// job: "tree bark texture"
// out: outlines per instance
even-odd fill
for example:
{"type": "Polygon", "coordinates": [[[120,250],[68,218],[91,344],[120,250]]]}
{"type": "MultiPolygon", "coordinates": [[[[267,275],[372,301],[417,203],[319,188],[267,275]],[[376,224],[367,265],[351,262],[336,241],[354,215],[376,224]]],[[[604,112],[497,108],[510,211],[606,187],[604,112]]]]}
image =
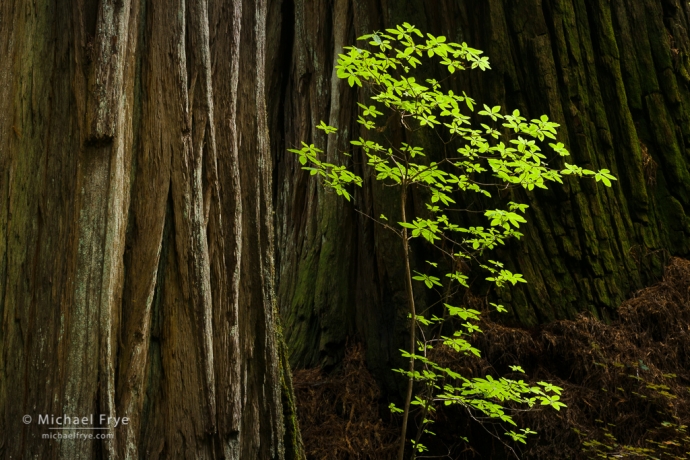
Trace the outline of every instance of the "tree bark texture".
{"type": "Polygon", "coordinates": [[[0,458],[129,459],[183,458],[266,459],[299,458],[299,436],[294,417],[289,374],[277,326],[273,253],[272,167],[265,100],[266,22],[269,6],[265,0],[172,0],[164,2],[142,0],[0,1],[0,374],[0,458]],[[129,418],[129,424],[110,430],[115,439],[98,441],[40,439],[49,429],[36,423],[40,414],[83,416],[98,414],[129,418]],[[22,423],[24,414],[33,417],[33,423],[22,423]]]}
{"type": "MultiPolygon", "coordinates": [[[[690,252],[690,47],[688,36],[690,5],[676,0],[404,0],[334,0],[330,2],[295,0],[283,4],[284,77],[268,99],[280,110],[271,111],[276,172],[275,195],[280,305],[295,366],[337,363],[347,337],[356,336],[367,343],[369,366],[387,376],[406,332],[403,262],[394,237],[359,213],[395,219],[395,193],[376,184],[368,174],[364,188],[355,190],[354,206],[325,191],[301,169],[294,155],[285,151],[303,140],[325,147],[329,160],[362,132],[356,121],[357,101],[365,102],[365,92],[351,89],[332,71],[342,46],[354,44],[357,36],[407,21],[428,32],[486,51],[492,63],[491,72],[464,71],[454,85],[482,103],[518,110],[532,119],[544,113],[562,125],[559,136],[573,154],[569,162],[596,169],[609,168],[619,180],[608,190],[590,181],[571,181],[550,191],[516,192],[501,197],[531,204],[524,240],[512,243],[495,256],[528,280],[527,286],[495,294],[511,310],[506,320],[527,327],[589,311],[606,320],[630,293],[656,280],[669,254],[687,256],[690,252]],[[322,120],[341,129],[337,136],[326,137],[314,127],[322,120]]],[[[424,215],[423,196],[413,197],[411,211],[424,215]]],[[[433,152],[434,141],[421,136],[409,139],[433,152]]],[[[356,150],[350,164],[360,172],[365,159],[356,150]]],[[[424,267],[424,248],[418,245],[415,256],[417,269],[424,267]]],[[[419,312],[424,310],[424,292],[416,292],[419,312]]],[[[469,219],[459,222],[469,226],[482,221],[469,219]]]]}

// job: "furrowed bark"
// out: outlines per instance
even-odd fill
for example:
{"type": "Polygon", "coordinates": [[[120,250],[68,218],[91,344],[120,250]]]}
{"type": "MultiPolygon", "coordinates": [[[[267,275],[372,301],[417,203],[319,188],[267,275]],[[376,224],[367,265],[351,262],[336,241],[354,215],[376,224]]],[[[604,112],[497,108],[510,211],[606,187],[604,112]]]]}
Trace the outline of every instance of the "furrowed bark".
{"type": "Polygon", "coordinates": [[[152,5],[147,13],[156,18],[151,24],[149,47],[153,55],[139,64],[144,74],[140,86],[149,88],[153,97],[142,101],[137,116],[149,128],[139,134],[139,145],[140,153],[137,157],[131,209],[131,226],[124,262],[132,268],[126,275],[123,303],[132,307],[123,311],[122,326],[122,349],[118,380],[118,392],[119,396],[118,413],[127,414],[131,419],[130,424],[124,427],[119,448],[123,458],[138,458],[139,445],[138,434],[142,424],[141,414],[144,404],[151,336],[152,318],[157,285],[162,278],[161,265],[162,248],[167,215],[169,211],[170,181],[172,157],[170,153],[174,140],[167,128],[169,120],[158,115],[163,107],[165,115],[170,113],[168,108],[175,105],[174,92],[167,88],[166,78],[174,72],[175,64],[170,55],[159,52],[173,45],[172,41],[165,36],[165,31],[174,19],[162,15],[169,14],[152,5]]]}
{"type": "Polygon", "coordinates": [[[287,366],[277,325],[274,290],[272,180],[266,110],[266,2],[242,1],[208,3],[203,0],[178,0],[164,5],[146,0],[74,0],[63,6],[47,0],[30,3],[12,0],[0,5],[0,193],[0,450],[2,458],[263,458],[303,458],[296,421],[283,422],[283,400],[286,414],[294,413],[287,366]],[[39,425],[38,418],[45,415],[62,416],[128,417],[129,423],[107,431],[115,436],[110,440],[41,439],[51,425],[39,425]]]}
{"type": "MultiPolygon", "coordinates": [[[[211,246],[215,261],[213,267],[214,292],[220,292],[219,299],[224,299],[228,306],[214,312],[214,324],[224,326],[215,328],[214,333],[215,355],[220,356],[237,355],[240,351],[238,322],[239,304],[240,263],[242,255],[242,203],[240,178],[237,124],[235,114],[237,110],[240,51],[242,20],[242,0],[236,0],[229,4],[211,3],[211,16],[221,18],[221,27],[211,29],[212,60],[215,64],[214,97],[214,116],[223,135],[216,136],[217,152],[228,152],[219,156],[216,164],[220,189],[224,191],[214,198],[214,204],[222,209],[225,237],[212,239],[224,245],[220,247],[211,246]]],[[[221,446],[227,457],[239,455],[239,440],[238,435],[240,430],[242,399],[236,388],[240,383],[241,365],[239,360],[220,360],[216,360],[217,374],[224,377],[217,380],[218,428],[222,438],[221,446]]],[[[212,219],[212,229],[216,227],[212,219]]]]}

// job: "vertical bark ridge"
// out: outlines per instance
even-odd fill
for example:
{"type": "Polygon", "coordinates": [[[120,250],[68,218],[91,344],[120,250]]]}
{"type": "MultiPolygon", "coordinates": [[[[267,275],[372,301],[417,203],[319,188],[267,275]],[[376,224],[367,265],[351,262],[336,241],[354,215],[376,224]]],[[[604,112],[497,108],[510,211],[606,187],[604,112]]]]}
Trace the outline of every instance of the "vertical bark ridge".
{"type": "Polygon", "coordinates": [[[95,61],[90,78],[87,113],[88,122],[87,127],[87,139],[91,142],[106,141],[114,139],[119,124],[122,111],[122,99],[123,81],[127,44],[131,0],[104,0],[99,3],[93,50],[95,61]]]}
{"type": "Polygon", "coordinates": [[[215,429],[215,391],[213,379],[208,373],[213,364],[213,354],[207,342],[210,338],[205,328],[212,301],[210,289],[210,265],[204,208],[204,182],[203,178],[204,144],[208,114],[204,109],[203,86],[207,83],[200,60],[191,49],[205,44],[199,42],[204,33],[197,29],[201,27],[201,8],[191,8],[191,2],[182,1],[175,10],[180,33],[176,34],[178,55],[174,59],[178,65],[174,77],[178,85],[178,92],[173,98],[178,107],[172,127],[176,128],[177,134],[172,156],[172,191],[176,254],[176,265],[181,286],[182,298],[166,295],[163,307],[165,313],[169,313],[164,328],[169,334],[171,346],[170,354],[164,354],[164,367],[171,369],[176,378],[167,383],[167,397],[166,404],[173,418],[187,417],[185,429],[170,434],[176,441],[169,447],[177,451],[176,455],[188,456],[194,453],[201,458],[210,458],[212,454],[210,446],[202,441],[205,433],[213,433],[215,429]],[[183,390],[194,393],[181,404],[174,404],[172,396],[182,390],[181,383],[186,380],[183,390]],[[192,348],[185,344],[185,337],[193,339],[195,344],[192,348]],[[194,94],[198,85],[202,87],[201,95],[194,94]]]}
{"type": "MultiPolygon", "coordinates": [[[[213,112],[213,100],[209,37],[208,6],[205,0],[190,2],[191,35],[190,40],[196,85],[190,89],[195,94],[191,108],[193,118],[192,135],[194,154],[198,159],[198,188],[202,195],[198,197],[202,219],[198,224],[196,231],[204,240],[202,248],[204,270],[203,274],[204,278],[203,285],[206,292],[203,303],[198,306],[198,337],[205,378],[205,394],[207,410],[207,431],[213,433],[216,429],[216,407],[213,342],[212,333],[213,300],[211,294],[211,273],[207,228],[211,202],[211,192],[216,198],[219,193],[216,166],[216,145],[213,112]]],[[[222,242],[223,233],[222,222],[216,211],[217,218],[216,223],[218,238],[218,243],[222,242]]]]}
{"type": "MultiPolygon", "coordinates": [[[[225,152],[218,157],[217,164],[220,190],[215,199],[225,220],[225,231],[224,246],[214,249],[214,260],[225,260],[225,266],[214,262],[213,279],[216,286],[227,286],[218,297],[221,308],[214,308],[214,352],[216,356],[232,356],[240,353],[238,322],[240,269],[242,253],[242,200],[241,196],[237,125],[236,121],[237,113],[240,37],[242,25],[242,0],[234,0],[231,4],[212,3],[211,17],[217,18],[211,29],[211,51],[214,68],[214,117],[220,127],[216,143],[218,152],[225,152]]],[[[242,408],[240,372],[240,361],[217,359],[216,363],[217,383],[218,423],[221,449],[226,458],[238,458],[242,408]]],[[[211,243],[222,241],[211,234],[211,243]]],[[[212,220],[211,229],[217,228],[212,220]]]]}
{"type": "MultiPolygon", "coordinates": [[[[124,227],[123,222],[128,204],[128,193],[124,185],[124,172],[130,160],[126,132],[123,128],[125,108],[122,82],[129,48],[127,28],[130,15],[129,1],[117,6],[106,2],[98,11],[94,41],[95,63],[86,96],[86,129],[77,169],[77,186],[80,192],[76,199],[78,219],[75,235],[77,245],[74,302],[73,318],[67,329],[71,351],[66,357],[65,382],[62,410],[64,414],[74,414],[90,406],[91,412],[99,412],[111,417],[115,415],[114,396],[115,352],[118,344],[114,343],[119,316],[114,315],[121,278],[124,227]],[[97,365],[83,358],[90,353],[99,356],[97,365]],[[99,344],[95,350],[88,347],[95,343],[99,344]]],[[[58,455],[74,458],[89,458],[94,454],[90,448],[83,449],[78,440],[60,440],[58,455]]],[[[117,442],[104,446],[105,457],[116,457],[117,442]]]]}
{"type": "Polygon", "coordinates": [[[266,2],[245,0],[242,7],[243,14],[250,22],[244,23],[240,33],[242,42],[257,43],[257,49],[240,46],[240,58],[238,92],[238,112],[256,114],[252,117],[238,117],[238,145],[240,161],[243,221],[239,325],[242,338],[241,346],[246,357],[243,372],[246,376],[243,399],[255,402],[243,413],[242,422],[243,432],[253,440],[244,444],[240,458],[274,458],[282,456],[283,425],[282,412],[274,402],[276,397],[280,397],[280,381],[276,343],[272,334],[264,334],[276,327],[274,315],[272,245],[273,230],[271,218],[261,216],[272,216],[271,195],[271,161],[266,116],[265,93],[265,73],[266,2]],[[258,330],[259,334],[253,337],[245,331],[258,330]],[[244,137],[248,133],[254,133],[249,137],[244,137]]]}
{"type": "MultiPolygon", "coordinates": [[[[143,131],[138,144],[131,210],[131,220],[124,262],[130,269],[126,273],[122,307],[122,340],[118,373],[118,383],[117,392],[120,396],[117,413],[130,418],[130,424],[124,427],[119,446],[121,457],[131,459],[139,458],[139,433],[142,428],[141,415],[145,397],[152,324],[152,312],[157,283],[161,276],[159,270],[165,220],[170,192],[171,151],[173,142],[165,118],[159,116],[162,107],[167,114],[168,108],[176,103],[171,97],[166,83],[175,64],[164,51],[171,45],[165,34],[169,23],[162,18],[151,21],[151,28],[141,69],[143,81],[142,85],[150,91],[151,97],[141,101],[141,121],[149,128],[143,131]]],[[[157,13],[156,5],[151,5],[145,13],[153,15],[157,13]]]]}

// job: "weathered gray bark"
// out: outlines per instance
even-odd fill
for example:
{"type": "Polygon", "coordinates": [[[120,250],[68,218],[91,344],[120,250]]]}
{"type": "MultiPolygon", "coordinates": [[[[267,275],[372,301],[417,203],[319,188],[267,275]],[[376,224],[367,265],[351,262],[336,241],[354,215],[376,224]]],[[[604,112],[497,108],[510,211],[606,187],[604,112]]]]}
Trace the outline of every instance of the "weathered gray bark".
{"type": "Polygon", "coordinates": [[[10,0],[0,3],[0,348],[0,458],[300,458],[299,436],[292,413],[289,370],[283,361],[275,308],[271,184],[272,179],[265,97],[266,23],[267,1],[141,0],[75,0],[67,2],[10,0]],[[115,439],[102,441],[42,440],[49,427],[37,424],[39,414],[78,416],[97,414],[129,418],[129,424],[110,430],[115,439]],[[34,420],[27,425],[21,419],[27,414],[34,420]]]}
{"type": "MultiPolygon", "coordinates": [[[[355,208],[371,215],[388,214],[396,198],[377,186],[356,190],[354,207],[323,191],[300,167],[293,155],[284,151],[304,140],[325,147],[330,156],[335,148],[346,149],[349,138],[359,136],[355,102],[365,97],[337,79],[332,70],[342,44],[353,44],[357,36],[407,21],[431,33],[467,43],[488,53],[494,70],[464,72],[455,84],[481,103],[519,109],[531,117],[545,113],[562,125],[560,136],[572,152],[572,163],[610,169],[620,180],[607,191],[591,182],[571,182],[552,191],[514,195],[531,204],[524,241],[512,245],[497,255],[529,280],[527,287],[498,294],[511,311],[506,320],[527,326],[588,311],[606,319],[631,292],[656,280],[668,255],[690,254],[690,43],[688,36],[690,5],[676,0],[435,0],[431,1],[337,0],[332,3],[298,0],[283,5],[294,18],[294,27],[284,25],[283,40],[291,42],[291,54],[286,57],[284,87],[270,99],[282,110],[274,122],[275,192],[279,262],[279,299],[295,366],[337,363],[347,337],[356,336],[367,343],[369,365],[386,379],[399,348],[404,348],[405,307],[401,257],[394,238],[356,213],[355,208]],[[338,137],[327,140],[315,127],[321,119],[341,128],[338,137]]],[[[430,139],[416,138],[416,143],[434,150],[430,139]]],[[[363,158],[355,156],[351,162],[359,169],[363,158]]],[[[423,257],[423,247],[417,247],[416,257],[423,257]]],[[[419,293],[420,310],[424,304],[423,292],[419,293]]]]}

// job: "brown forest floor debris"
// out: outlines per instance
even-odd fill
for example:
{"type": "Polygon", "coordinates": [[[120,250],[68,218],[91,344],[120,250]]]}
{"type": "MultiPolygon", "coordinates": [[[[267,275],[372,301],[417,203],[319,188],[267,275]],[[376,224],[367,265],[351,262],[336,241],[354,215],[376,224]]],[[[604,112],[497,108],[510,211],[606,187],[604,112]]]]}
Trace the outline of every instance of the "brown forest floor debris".
{"type": "Polygon", "coordinates": [[[391,423],[384,423],[379,412],[380,391],[374,379],[366,368],[363,347],[359,344],[349,347],[340,370],[328,375],[319,369],[298,370],[294,373],[293,380],[297,401],[299,419],[303,441],[309,459],[328,460],[349,459],[376,460],[393,458],[399,435],[398,428],[391,423]]]}
{"type": "MultiPolygon", "coordinates": [[[[522,412],[514,416],[521,427],[527,426],[539,432],[518,453],[521,458],[550,459],[574,459],[595,458],[597,452],[606,452],[614,458],[690,458],[690,439],[679,425],[690,425],[690,261],[675,258],[670,261],[662,281],[656,285],[638,292],[618,309],[618,319],[609,325],[583,314],[575,320],[557,321],[532,330],[507,327],[490,321],[484,323],[476,344],[483,351],[483,360],[459,358],[453,353],[444,353],[435,358],[463,371],[466,377],[489,374],[516,377],[507,366],[518,364],[524,368],[530,381],[549,381],[564,388],[562,400],[569,406],[559,412],[550,409],[522,412]],[[583,442],[591,443],[588,452],[583,452],[583,442]]],[[[389,417],[375,381],[366,369],[361,345],[349,350],[341,372],[328,376],[317,370],[296,371],[295,382],[301,428],[309,459],[386,459],[393,455],[397,434],[395,424],[381,420],[389,417]]],[[[440,455],[449,451],[446,446],[463,436],[469,437],[472,448],[463,454],[461,442],[451,458],[510,458],[510,453],[460,410],[444,412],[434,426],[440,455]]],[[[426,444],[433,448],[435,440],[431,437],[426,444]]]]}

